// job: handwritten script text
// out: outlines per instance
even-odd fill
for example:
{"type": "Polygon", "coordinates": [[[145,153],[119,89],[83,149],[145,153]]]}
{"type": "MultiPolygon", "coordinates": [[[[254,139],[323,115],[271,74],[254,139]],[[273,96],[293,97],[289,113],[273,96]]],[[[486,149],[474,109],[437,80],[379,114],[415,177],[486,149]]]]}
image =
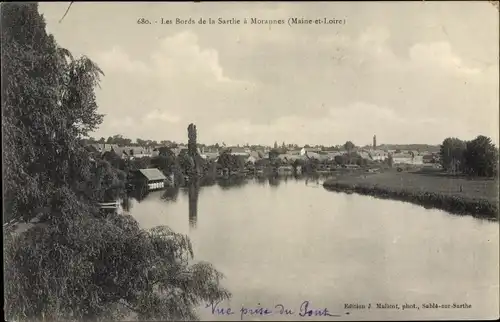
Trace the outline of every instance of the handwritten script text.
{"type": "Polygon", "coordinates": [[[238,315],[241,321],[246,316],[254,316],[285,315],[289,316],[291,315],[305,318],[310,317],[340,317],[340,315],[331,313],[328,308],[315,308],[312,306],[310,301],[305,300],[297,308],[288,307],[283,304],[277,304],[273,307],[264,307],[259,303],[254,307],[247,307],[243,305],[239,310],[235,310],[230,307],[224,307],[219,304],[222,302],[215,302],[206,305],[206,308],[210,308],[213,315],[226,315],[224,316],[238,315]]]}

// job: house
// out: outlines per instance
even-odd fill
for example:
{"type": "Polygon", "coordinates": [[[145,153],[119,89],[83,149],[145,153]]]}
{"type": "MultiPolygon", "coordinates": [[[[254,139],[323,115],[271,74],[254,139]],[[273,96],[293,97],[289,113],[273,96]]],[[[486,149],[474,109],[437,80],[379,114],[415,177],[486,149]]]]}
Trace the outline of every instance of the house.
{"type": "Polygon", "coordinates": [[[125,159],[132,158],[138,158],[148,156],[152,156],[152,149],[147,147],[131,146],[119,146],[115,144],[91,144],[87,149],[97,150],[102,155],[108,152],[113,152],[121,158],[125,159]]]}
{"type": "Polygon", "coordinates": [[[239,147],[231,147],[224,149],[231,152],[228,152],[232,155],[243,156],[247,157],[251,154],[248,152],[247,152],[245,148],[239,147]]]}
{"type": "Polygon", "coordinates": [[[428,155],[423,155],[422,160],[424,164],[435,163],[436,161],[436,157],[431,154],[426,154],[428,155]]]}
{"type": "Polygon", "coordinates": [[[173,148],[172,149],[172,150],[175,154],[177,156],[182,152],[180,151],[187,150],[187,146],[183,145],[179,145],[177,147],[173,148]]]}
{"type": "Polygon", "coordinates": [[[264,156],[264,152],[263,151],[253,150],[255,151],[250,151],[250,156],[252,156],[257,159],[259,159],[263,157],[264,156]]]}
{"type": "Polygon", "coordinates": [[[218,159],[219,153],[217,152],[205,152],[204,155],[206,160],[214,161],[218,159]]]}
{"type": "Polygon", "coordinates": [[[307,152],[304,156],[305,159],[315,159],[321,161],[325,161],[330,159],[328,155],[324,154],[322,154],[314,152],[307,152]]]}
{"type": "Polygon", "coordinates": [[[411,153],[405,152],[407,153],[394,153],[392,156],[394,165],[395,164],[423,164],[423,158],[422,156],[412,155],[411,153]]]}
{"type": "Polygon", "coordinates": [[[314,153],[319,154],[320,151],[321,153],[321,148],[305,148],[305,147],[300,150],[300,155],[305,155],[307,153],[314,153]]]}
{"type": "Polygon", "coordinates": [[[134,172],[134,180],[136,184],[147,185],[149,190],[154,190],[163,189],[168,181],[165,175],[159,170],[155,168],[151,168],[149,169],[140,169],[134,172]]]}
{"type": "Polygon", "coordinates": [[[304,149],[304,153],[303,155],[301,150],[301,155],[306,156],[306,158],[315,159],[319,160],[320,158],[320,157],[319,153],[306,151],[304,149]]]}
{"type": "Polygon", "coordinates": [[[372,158],[370,157],[370,153],[362,150],[357,152],[358,154],[362,159],[371,160],[372,158]]]}
{"type": "Polygon", "coordinates": [[[95,143],[89,145],[92,146],[96,149],[101,153],[107,152],[113,150],[111,149],[116,148],[119,146],[115,144],[101,143],[95,143]]]}
{"type": "Polygon", "coordinates": [[[250,163],[255,164],[255,162],[259,159],[257,158],[252,155],[251,155],[246,159],[246,163],[250,163]]]}
{"type": "Polygon", "coordinates": [[[291,157],[291,155],[285,154],[280,154],[276,157],[281,161],[284,162],[288,162],[290,157],[291,157]]]}
{"type": "Polygon", "coordinates": [[[388,155],[388,153],[382,150],[370,150],[369,153],[373,161],[383,161],[387,159],[388,155]]]}
{"type": "Polygon", "coordinates": [[[333,159],[337,156],[341,156],[345,154],[344,152],[338,151],[329,151],[328,153],[327,151],[327,155],[330,159],[335,160],[333,159]]]}
{"type": "Polygon", "coordinates": [[[287,152],[289,153],[287,154],[295,155],[299,155],[301,154],[301,150],[291,150],[287,152]]]}
{"type": "Polygon", "coordinates": [[[297,160],[303,160],[307,157],[300,155],[287,154],[289,153],[285,154],[282,154],[278,155],[278,158],[283,162],[290,163],[290,164],[297,160]]]}
{"type": "Polygon", "coordinates": [[[219,149],[216,147],[203,147],[202,149],[202,153],[206,154],[207,153],[219,153],[219,149]]]}
{"type": "Polygon", "coordinates": [[[127,150],[117,146],[112,146],[110,151],[106,151],[103,153],[105,153],[109,152],[114,153],[119,157],[123,159],[127,159],[131,156],[125,151],[127,150]]]}
{"type": "Polygon", "coordinates": [[[132,146],[122,146],[117,148],[120,150],[124,151],[130,158],[132,158],[151,157],[153,154],[153,149],[152,147],[132,146]]]}

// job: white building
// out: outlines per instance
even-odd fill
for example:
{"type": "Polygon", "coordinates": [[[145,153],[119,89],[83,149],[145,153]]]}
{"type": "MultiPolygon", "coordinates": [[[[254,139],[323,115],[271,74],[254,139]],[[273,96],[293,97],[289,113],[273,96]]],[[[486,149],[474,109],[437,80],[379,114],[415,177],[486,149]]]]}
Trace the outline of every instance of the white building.
{"type": "Polygon", "coordinates": [[[306,155],[306,153],[316,153],[316,154],[320,152],[322,150],[318,148],[302,148],[300,151],[300,155],[306,155]]]}

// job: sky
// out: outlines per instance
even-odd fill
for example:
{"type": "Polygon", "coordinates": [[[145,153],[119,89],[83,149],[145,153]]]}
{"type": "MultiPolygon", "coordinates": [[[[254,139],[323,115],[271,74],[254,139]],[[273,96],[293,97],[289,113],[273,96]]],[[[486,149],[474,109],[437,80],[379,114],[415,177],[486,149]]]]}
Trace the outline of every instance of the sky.
{"type": "Polygon", "coordinates": [[[105,73],[96,92],[100,113],[105,114],[104,122],[92,136],[99,138],[119,134],[131,138],[187,142],[187,124],[196,123],[199,144],[265,144],[282,143],[336,145],[351,140],[357,145],[370,144],[375,134],[379,144],[441,143],[443,139],[450,136],[468,140],[480,135],[489,135],[498,146],[499,137],[499,11],[489,2],[427,2],[269,2],[161,3],[133,2],[111,3],[102,2],[74,3],[63,21],[58,23],[70,3],[60,2],[40,3],[40,11],[45,17],[48,31],[54,35],[60,46],[67,48],[76,56],[86,55],[96,62],[105,73]],[[237,18],[278,19],[300,18],[313,19],[324,18],[345,20],[345,24],[317,25],[281,25],[161,24],[160,20],[193,19],[237,18]],[[139,18],[149,19],[152,24],[137,24],[139,18]]]}

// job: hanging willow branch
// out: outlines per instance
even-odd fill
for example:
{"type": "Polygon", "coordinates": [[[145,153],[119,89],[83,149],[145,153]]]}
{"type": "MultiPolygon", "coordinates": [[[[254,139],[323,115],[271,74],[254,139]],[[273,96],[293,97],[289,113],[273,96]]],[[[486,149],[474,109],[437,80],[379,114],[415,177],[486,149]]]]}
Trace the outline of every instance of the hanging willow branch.
{"type": "Polygon", "coordinates": [[[61,19],[60,19],[59,23],[63,22],[62,21],[68,13],[74,1],[71,1],[65,13],[61,19]]]}

